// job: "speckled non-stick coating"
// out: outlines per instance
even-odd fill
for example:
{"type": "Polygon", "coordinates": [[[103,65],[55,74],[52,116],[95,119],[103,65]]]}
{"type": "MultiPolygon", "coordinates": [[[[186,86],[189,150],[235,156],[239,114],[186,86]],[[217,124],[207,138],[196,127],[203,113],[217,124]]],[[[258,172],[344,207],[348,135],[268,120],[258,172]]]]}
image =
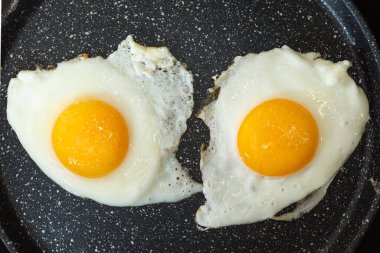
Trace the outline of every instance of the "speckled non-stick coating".
{"type": "MultiPolygon", "coordinates": [[[[204,252],[272,252],[325,251],[340,252],[353,249],[366,229],[378,205],[379,196],[376,181],[380,179],[379,164],[379,125],[380,93],[379,56],[371,34],[349,1],[286,0],[260,1],[166,1],[162,0],[146,1],[20,1],[15,11],[5,16],[2,26],[2,65],[0,103],[0,236],[11,252],[204,252]],[[178,59],[187,64],[194,75],[195,102],[197,111],[208,89],[212,84],[211,77],[226,69],[235,56],[270,49],[286,44],[297,50],[321,52],[323,56],[334,61],[348,59],[354,63],[350,73],[359,85],[363,87],[370,101],[371,119],[360,144],[331,185],[325,198],[314,210],[295,221],[285,222],[268,220],[249,225],[233,226],[205,231],[198,230],[194,221],[195,212],[204,201],[203,195],[199,194],[177,203],[151,205],[140,207],[110,207],[67,193],[43,174],[21,146],[6,119],[7,87],[10,79],[23,69],[34,69],[34,64],[50,65],[72,58],[82,53],[105,56],[116,50],[117,46],[129,34],[134,34],[137,41],[146,45],[166,45],[178,59]]],[[[201,122],[193,117],[188,121],[188,129],[179,148],[178,157],[181,163],[190,168],[190,173],[200,182],[199,161],[199,146],[208,140],[208,130],[201,122]]]]}

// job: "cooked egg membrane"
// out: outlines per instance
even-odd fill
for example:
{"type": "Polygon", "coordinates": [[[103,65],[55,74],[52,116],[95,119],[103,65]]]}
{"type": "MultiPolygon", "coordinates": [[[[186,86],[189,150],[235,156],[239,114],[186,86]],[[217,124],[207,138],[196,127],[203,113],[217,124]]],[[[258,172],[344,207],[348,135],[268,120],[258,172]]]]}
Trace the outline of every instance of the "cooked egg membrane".
{"type": "MultiPolygon", "coordinates": [[[[7,116],[8,120],[28,154],[45,174],[64,189],[78,196],[92,199],[98,202],[113,206],[137,206],[153,203],[178,201],[202,190],[201,185],[190,178],[186,169],[181,166],[175,156],[180,137],[186,129],[186,120],[191,115],[193,104],[192,76],[180,62],[176,60],[166,47],[145,47],[134,42],[132,37],[128,36],[119,46],[117,50],[106,59],[99,57],[90,58],[82,57],[59,63],[55,69],[51,70],[38,69],[33,71],[22,71],[10,81],[8,92],[7,116]],[[58,158],[52,144],[52,131],[58,116],[68,107],[89,100],[104,103],[119,112],[128,127],[128,149],[120,165],[107,175],[93,178],[84,177],[66,168],[58,158]]],[[[63,134],[56,139],[65,139],[63,134]]],[[[74,164],[82,161],[73,160],[74,164]]],[[[111,138],[113,133],[108,133],[111,138]]]]}
{"type": "MultiPolygon", "coordinates": [[[[201,167],[206,203],[197,210],[196,222],[203,227],[214,228],[231,225],[251,223],[274,217],[276,213],[293,203],[301,200],[316,190],[321,188],[313,202],[308,201],[296,213],[300,214],[311,209],[324,196],[325,188],[320,187],[328,185],[330,181],[359,143],[366,123],[369,118],[368,101],[363,91],[346,72],[351,62],[343,61],[335,63],[320,58],[318,53],[301,54],[286,46],[261,53],[236,57],[234,63],[215,80],[215,90],[220,89],[218,98],[203,109],[199,117],[203,119],[210,129],[210,142],[206,151],[202,153],[201,167]],[[268,176],[251,169],[243,160],[238,149],[238,134],[243,121],[251,111],[266,102],[277,99],[292,101],[301,106],[312,115],[318,129],[318,140],[315,152],[305,166],[293,173],[277,176],[268,176]]],[[[265,164],[273,164],[279,159],[273,150],[272,158],[267,161],[259,161],[265,164]]],[[[270,149],[272,143],[262,144],[262,149],[270,149]]],[[[296,218],[300,215],[281,216],[283,219],[296,218]]],[[[273,111],[269,110],[261,116],[268,118],[273,111]]],[[[295,149],[292,156],[296,157],[300,154],[295,149]]],[[[283,151],[278,147],[277,152],[280,156],[283,151]]],[[[242,152],[248,159],[252,158],[247,153],[242,152]]],[[[263,133],[270,137],[270,132],[263,133]]],[[[261,132],[254,133],[260,136],[261,132]]]]}

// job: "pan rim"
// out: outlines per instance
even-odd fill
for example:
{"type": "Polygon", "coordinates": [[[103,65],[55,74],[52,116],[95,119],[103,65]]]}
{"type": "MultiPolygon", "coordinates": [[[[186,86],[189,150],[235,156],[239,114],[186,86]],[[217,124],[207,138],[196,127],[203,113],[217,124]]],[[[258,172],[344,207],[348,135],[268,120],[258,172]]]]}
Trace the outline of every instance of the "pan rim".
{"type": "MultiPolygon", "coordinates": [[[[349,13],[350,17],[355,19],[355,23],[357,24],[360,29],[360,33],[367,39],[366,43],[371,52],[370,53],[370,57],[375,63],[377,69],[377,73],[372,73],[375,75],[380,76],[380,52],[376,41],[374,36],[360,12],[355,5],[352,0],[340,0],[336,2],[342,4],[346,8],[349,13]]],[[[347,246],[346,250],[352,251],[358,246],[360,241],[363,237],[365,233],[368,229],[370,225],[373,221],[374,217],[378,211],[380,202],[380,192],[375,194],[375,197],[371,201],[371,205],[374,207],[367,210],[365,218],[369,220],[370,222],[362,224],[353,237],[353,239],[347,246]]],[[[12,246],[12,242],[10,241],[6,231],[0,222],[0,243],[2,241],[6,248],[11,252],[17,252],[17,250],[12,246]]],[[[7,12],[3,15],[2,13],[2,29],[10,22],[12,21],[12,15],[17,12],[17,8],[11,12],[7,12]]],[[[7,57],[7,52],[2,50],[2,66],[3,64],[4,56],[7,57]]],[[[332,2],[329,0],[321,0],[322,3],[332,2]]],[[[14,207],[9,207],[12,209],[14,207]]],[[[0,185],[2,184],[0,181],[0,185]]]]}

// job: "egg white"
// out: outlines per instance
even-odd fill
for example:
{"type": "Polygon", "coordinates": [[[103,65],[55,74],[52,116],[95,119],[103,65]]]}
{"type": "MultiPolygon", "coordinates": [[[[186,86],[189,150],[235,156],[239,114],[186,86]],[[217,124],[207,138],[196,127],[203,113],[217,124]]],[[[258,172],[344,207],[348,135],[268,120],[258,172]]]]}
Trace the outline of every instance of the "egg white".
{"type": "Polygon", "coordinates": [[[186,119],[190,116],[193,104],[192,97],[192,76],[170,53],[167,48],[150,48],[146,51],[129,36],[107,60],[99,57],[85,59],[80,57],[66,62],[59,63],[54,70],[21,71],[16,78],[11,79],[8,92],[7,118],[26,151],[44,173],[55,182],[68,191],[79,196],[89,198],[101,203],[114,206],[134,206],[152,203],[177,201],[200,191],[202,186],[191,179],[175,158],[175,152],[181,135],[186,129],[186,119]],[[64,167],[57,158],[52,147],[51,138],[52,128],[57,117],[67,106],[81,99],[98,99],[111,105],[119,111],[128,125],[130,143],[126,157],[122,163],[115,171],[101,178],[87,178],[76,175],[64,167]],[[140,64],[151,67],[147,76],[145,67],[125,69],[120,66],[131,66],[140,64]],[[141,48],[139,52],[130,52],[135,48],[141,48]]]}
{"type": "Polygon", "coordinates": [[[216,79],[215,90],[220,88],[218,98],[202,110],[200,116],[210,128],[210,142],[207,150],[202,154],[201,167],[206,203],[200,207],[196,215],[196,222],[203,227],[218,227],[237,224],[250,223],[270,218],[287,206],[304,198],[312,192],[328,183],[355,148],[360,140],[365,124],[368,119],[368,102],[364,93],[347,74],[347,69],[351,64],[347,61],[335,63],[321,59],[317,53],[300,54],[285,46],[280,49],[275,49],[257,54],[249,54],[243,57],[236,57],[234,63],[216,79]],[[237,149],[237,136],[240,125],[248,113],[255,107],[263,102],[275,98],[283,98],[292,100],[304,106],[314,116],[319,130],[319,144],[315,155],[310,163],[300,171],[285,177],[266,177],[254,172],[243,163],[237,149]]]}

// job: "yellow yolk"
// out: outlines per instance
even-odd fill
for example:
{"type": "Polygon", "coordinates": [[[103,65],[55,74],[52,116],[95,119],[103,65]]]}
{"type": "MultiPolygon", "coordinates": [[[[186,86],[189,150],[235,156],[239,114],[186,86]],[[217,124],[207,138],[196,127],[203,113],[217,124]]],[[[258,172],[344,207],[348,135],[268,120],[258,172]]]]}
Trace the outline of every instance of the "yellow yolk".
{"type": "Polygon", "coordinates": [[[104,102],[97,100],[85,100],[70,105],[59,115],[55,122],[52,133],[52,142],[55,153],[65,167],[74,173],[87,178],[94,178],[103,176],[108,174],[117,168],[125,158],[128,148],[128,130],[127,125],[122,116],[115,108],[104,102]]]}
{"type": "Polygon", "coordinates": [[[310,112],[301,105],[293,101],[285,99],[273,99],[265,102],[254,108],[245,118],[240,127],[237,142],[240,155],[244,163],[250,168],[258,173],[267,176],[284,176],[298,171],[305,167],[312,159],[317,148],[318,142],[318,130],[316,122],[310,112]]]}

